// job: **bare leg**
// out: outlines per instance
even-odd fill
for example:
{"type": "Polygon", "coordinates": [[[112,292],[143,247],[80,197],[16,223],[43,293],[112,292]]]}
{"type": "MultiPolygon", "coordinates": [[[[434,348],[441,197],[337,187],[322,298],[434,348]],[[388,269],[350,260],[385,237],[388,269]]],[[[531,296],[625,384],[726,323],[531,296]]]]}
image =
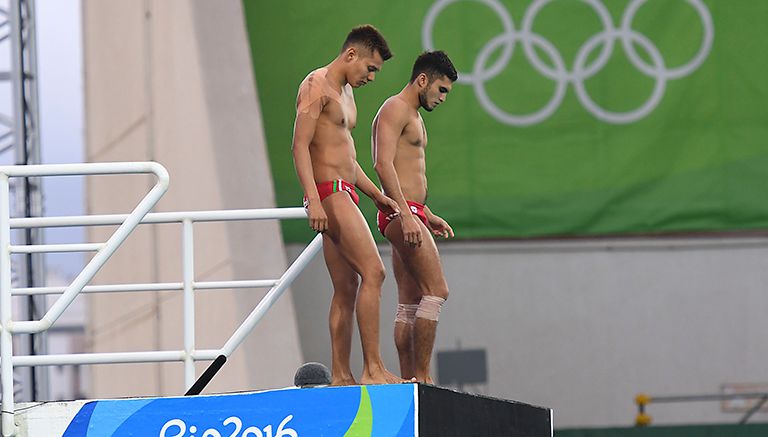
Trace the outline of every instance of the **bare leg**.
{"type": "Polygon", "coordinates": [[[364,370],[360,382],[366,384],[399,383],[400,379],[386,370],[380,355],[379,335],[381,287],[384,279],[384,267],[369,228],[360,211],[346,193],[337,193],[326,198],[322,203],[329,218],[329,227],[326,235],[333,240],[339,253],[352,269],[360,276],[361,280],[356,302],[357,319],[362,345],[364,370]]]}
{"type": "MultiPolygon", "coordinates": [[[[399,255],[403,265],[409,273],[424,295],[435,296],[447,299],[448,295],[448,289],[436,245],[427,227],[420,222],[424,238],[421,247],[413,247],[405,243],[399,219],[394,219],[386,229],[386,236],[399,255]]],[[[432,383],[432,379],[430,375],[430,363],[436,332],[437,322],[429,320],[417,318],[414,331],[415,376],[418,381],[432,383]]]]}
{"type": "MultiPolygon", "coordinates": [[[[401,378],[409,380],[415,376],[414,332],[414,325],[400,322],[396,322],[394,328],[394,339],[398,352],[401,374],[401,378]]],[[[401,304],[418,304],[421,298],[421,293],[415,280],[407,270],[396,249],[393,246],[393,267],[394,273],[398,287],[398,302],[401,304]]]]}
{"type": "Polygon", "coordinates": [[[416,371],[415,378],[420,382],[433,383],[430,373],[430,364],[432,352],[435,340],[438,322],[417,317],[414,332],[414,346],[416,358],[416,371]]]}
{"type": "Polygon", "coordinates": [[[355,302],[359,284],[358,275],[344,259],[332,239],[325,235],[323,239],[323,248],[326,264],[330,275],[334,290],[329,313],[329,325],[331,337],[332,355],[332,385],[357,385],[350,368],[350,358],[352,331],[352,324],[355,302]]]}

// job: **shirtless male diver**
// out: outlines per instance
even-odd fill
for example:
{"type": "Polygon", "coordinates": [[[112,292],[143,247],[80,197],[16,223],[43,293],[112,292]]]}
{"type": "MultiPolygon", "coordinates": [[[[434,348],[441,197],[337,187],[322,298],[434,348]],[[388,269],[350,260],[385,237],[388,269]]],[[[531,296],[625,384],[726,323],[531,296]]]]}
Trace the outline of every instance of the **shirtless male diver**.
{"type": "Polygon", "coordinates": [[[448,289],[436,245],[429,233],[447,238],[455,236],[447,222],[433,213],[426,205],[427,191],[425,152],[427,141],[426,129],[419,110],[431,111],[445,100],[457,78],[456,70],[447,55],[442,50],[422,53],[414,63],[410,81],[400,93],[386,100],[374,118],[372,130],[372,151],[376,170],[385,194],[396,201],[401,213],[397,218],[388,216],[387,211],[379,212],[377,220],[380,232],[390,241],[393,248],[393,267],[398,289],[398,303],[394,334],[400,362],[401,376],[406,379],[416,378],[419,382],[433,383],[430,374],[430,362],[440,310],[448,296],[448,289]]]}
{"type": "Polygon", "coordinates": [[[353,324],[353,316],[356,312],[362,346],[364,366],[360,384],[398,383],[402,380],[386,370],[380,354],[379,337],[380,296],[385,270],[367,223],[357,206],[359,199],[357,188],[373,200],[379,210],[393,217],[400,213],[396,203],[384,195],[362,170],[358,163],[351,130],[355,127],[357,113],[352,89],[373,81],[385,61],[392,56],[386,41],[377,29],[369,25],[355,27],[348,35],[337,57],[327,66],[312,71],[302,82],[298,91],[292,150],[295,168],[305,194],[304,206],[307,210],[310,228],[323,234],[324,256],[334,289],[329,314],[329,323],[332,347],[332,385],[357,385],[350,368],[350,354],[353,324]]]}

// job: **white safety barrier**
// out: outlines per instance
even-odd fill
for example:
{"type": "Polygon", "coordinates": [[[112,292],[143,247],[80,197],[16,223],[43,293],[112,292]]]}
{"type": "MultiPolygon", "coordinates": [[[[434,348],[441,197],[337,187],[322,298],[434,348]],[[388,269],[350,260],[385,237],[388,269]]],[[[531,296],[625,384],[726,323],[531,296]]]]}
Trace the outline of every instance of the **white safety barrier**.
{"type": "Polygon", "coordinates": [[[301,207],[241,210],[148,213],[167,190],[169,179],[168,173],[162,165],[152,162],[133,162],[15,166],[0,166],[0,377],[2,381],[2,436],[7,437],[15,435],[13,385],[13,366],[33,366],[183,361],[185,365],[185,385],[188,389],[195,381],[195,361],[215,359],[220,356],[229,357],[322,247],[322,235],[316,236],[279,279],[195,282],[194,277],[194,241],[193,224],[197,222],[211,222],[306,218],[306,211],[301,207]],[[39,333],[50,328],[79,293],[104,293],[136,291],[183,291],[184,350],[162,351],[13,356],[11,335],[23,333],[39,333]],[[59,217],[10,218],[9,177],[80,175],[102,175],[106,174],[154,174],[157,179],[156,184],[130,214],[59,217]],[[128,236],[140,224],[155,224],[174,223],[181,224],[182,242],[183,277],[181,282],[165,283],[145,283],[87,286],[93,277],[128,236]],[[195,345],[195,317],[194,290],[249,288],[270,287],[269,291],[223,346],[217,350],[196,350],[195,345]],[[42,287],[11,289],[11,253],[80,252],[95,251],[95,255],[68,287],[42,287]],[[11,244],[10,229],[88,226],[101,226],[120,225],[114,234],[104,243],[68,244],[52,244],[17,246],[11,244]],[[12,295],[35,295],[56,293],[61,295],[40,321],[13,321],[11,299],[12,295]]]}

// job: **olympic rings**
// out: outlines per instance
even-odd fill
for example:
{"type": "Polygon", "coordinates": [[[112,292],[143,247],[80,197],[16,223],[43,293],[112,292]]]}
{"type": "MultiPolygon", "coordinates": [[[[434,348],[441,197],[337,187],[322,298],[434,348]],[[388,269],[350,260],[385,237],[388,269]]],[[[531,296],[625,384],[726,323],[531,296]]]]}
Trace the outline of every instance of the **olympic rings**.
{"type": "Polygon", "coordinates": [[[649,38],[633,29],[632,24],[637,12],[647,0],[632,0],[623,13],[620,26],[616,27],[609,12],[601,0],[581,0],[594,10],[603,26],[602,30],[589,38],[579,49],[570,69],[566,66],[562,55],[552,43],[541,35],[533,31],[533,24],[540,10],[554,0],[534,0],[525,12],[520,30],[516,29],[512,18],[500,0],[437,0],[426,13],[422,29],[422,43],[426,50],[434,50],[433,29],[440,14],[449,5],[463,1],[474,1],[487,6],[499,17],[504,31],[486,43],[477,55],[471,72],[459,72],[458,83],[472,86],[481,105],[491,116],[503,123],[516,126],[526,126],[539,123],[550,117],[559,107],[569,84],[573,85],[578,99],[584,108],[597,118],[608,123],[621,124],[636,122],[651,113],[662,99],[668,81],[681,78],[694,72],[704,61],[710,53],[714,38],[714,26],[710,12],[701,0],[685,0],[696,10],[703,27],[703,39],[697,52],[691,60],[680,66],[669,68],[658,48],[649,38]],[[524,54],[535,70],[546,78],[555,82],[555,92],[543,108],[529,114],[510,114],[498,107],[487,93],[485,83],[499,75],[508,66],[518,41],[522,46],[524,54]],[[610,59],[617,39],[631,63],[643,74],[655,80],[655,85],[648,99],[636,109],[624,112],[610,111],[599,106],[587,92],[585,81],[600,72],[610,59]],[[603,48],[590,64],[586,64],[590,54],[601,44],[603,48]],[[638,55],[635,44],[649,55],[651,65],[638,55]],[[542,61],[534,47],[538,47],[550,59],[551,65],[542,61]],[[491,66],[487,65],[492,54],[501,47],[501,54],[491,66]]]}

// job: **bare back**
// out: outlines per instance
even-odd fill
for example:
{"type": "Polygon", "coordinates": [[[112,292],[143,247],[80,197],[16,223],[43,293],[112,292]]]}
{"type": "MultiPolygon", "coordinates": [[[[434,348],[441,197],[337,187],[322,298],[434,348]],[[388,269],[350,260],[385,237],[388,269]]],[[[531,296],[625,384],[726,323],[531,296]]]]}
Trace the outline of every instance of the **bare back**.
{"type": "Polygon", "coordinates": [[[338,90],[326,79],[327,68],[323,67],[310,73],[300,85],[297,100],[297,116],[307,114],[317,120],[313,138],[310,143],[309,148],[315,182],[322,182],[341,178],[353,184],[356,184],[356,152],[351,132],[356,124],[356,108],[352,88],[349,84],[338,90]]]}
{"type": "Polygon", "coordinates": [[[407,121],[397,141],[396,150],[393,162],[403,196],[408,200],[421,203],[425,203],[428,191],[427,187],[425,153],[427,142],[427,136],[425,126],[419,112],[411,108],[407,108],[393,99],[399,99],[398,96],[393,96],[385,102],[374,120],[373,125],[374,148],[378,147],[376,141],[379,119],[386,105],[396,105],[398,111],[407,110],[407,121]]]}

